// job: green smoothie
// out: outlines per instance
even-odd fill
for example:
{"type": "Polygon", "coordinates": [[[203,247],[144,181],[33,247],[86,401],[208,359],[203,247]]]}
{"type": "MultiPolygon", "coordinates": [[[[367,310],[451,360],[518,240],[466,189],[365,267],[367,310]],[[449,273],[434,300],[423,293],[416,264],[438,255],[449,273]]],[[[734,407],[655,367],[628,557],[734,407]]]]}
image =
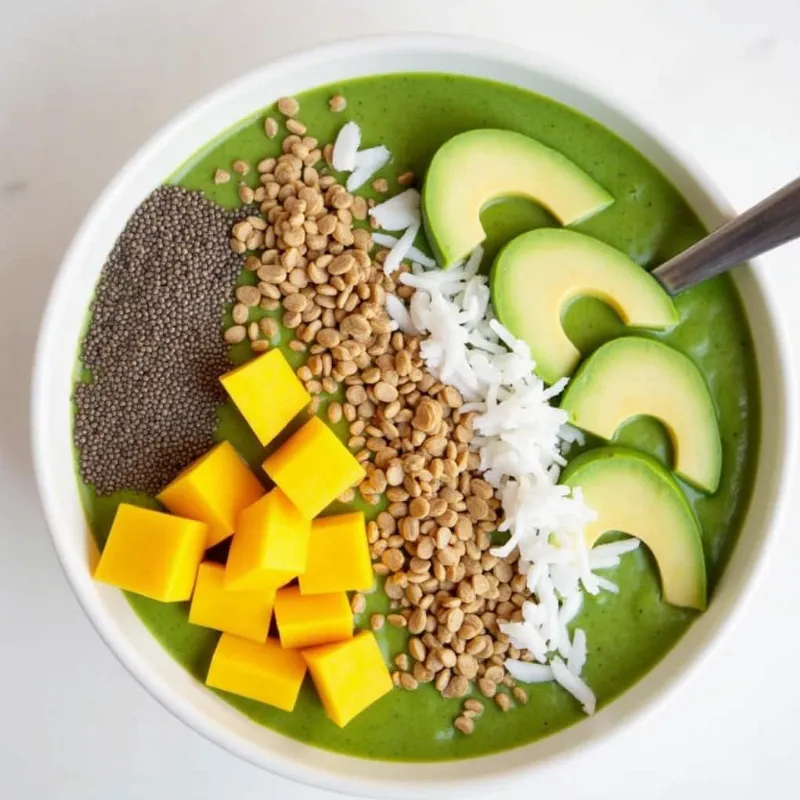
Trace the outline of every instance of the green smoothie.
{"type": "MultiPolygon", "coordinates": [[[[432,74],[411,74],[363,79],[314,90],[299,96],[302,120],[322,143],[332,141],[341,125],[351,117],[363,128],[363,147],[383,143],[393,152],[393,162],[380,173],[396,191],[395,176],[409,169],[421,177],[433,153],[450,136],[474,128],[509,128],[531,136],[566,155],[616,198],[612,207],[576,228],[621,249],[646,268],[655,267],[704,235],[706,231],[678,192],[641,154],[597,123],[545,97],[483,80],[432,74]],[[346,112],[331,114],[327,100],[336,92],[347,97],[346,112]]],[[[313,745],[356,756],[394,760],[443,760],[482,755],[525,744],[584,719],[578,703],[555,683],[529,686],[529,703],[505,713],[489,702],[471,737],[455,732],[452,724],[464,701],[443,699],[430,684],[411,692],[396,689],[341,730],[327,719],[308,679],[293,714],[223,693],[225,699],[255,721],[313,745]]],[[[715,585],[736,541],[750,495],[758,449],[759,409],[757,373],[748,323],[731,280],[721,276],[676,298],[682,323],[671,333],[656,336],[689,356],[705,375],[718,410],[724,466],[719,490],[708,498],[684,486],[702,524],[711,602],[715,585]]],[[[621,587],[618,595],[587,596],[576,624],[587,632],[589,651],[583,676],[604,706],[645,674],[679,639],[697,615],[661,602],[657,572],[648,551],[642,548],[624,557],[620,568],[603,573],[621,587]]],[[[200,191],[228,208],[237,205],[236,182],[215,186],[212,174],[240,158],[252,163],[278,154],[280,137],[270,142],[263,133],[263,111],[234,126],[193,156],[170,180],[200,191]]],[[[200,682],[204,681],[218,633],[188,624],[188,604],[164,604],[129,594],[132,607],[164,647],[200,682]]],[[[485,269],[504,242],[528,229],[557,224],[547,212],[524,201],[511,199],[494,204],[482,214],[488,236],[485,269]]],[[[567,330],[584,355],[625,331],[615,313],[598,301],[580,298],[564,313],[567,330]]],[[[670,465],[670,443],[660,423],[643,419],[630,422],[618,435],[619,441],[650,453],[670,465]]],[[[99,499],[88,486],[82,486],[87,516],[101,547],[117,504],[124,499],[155,504],[152,499],[122,493],[99,499]]],[[[218,437],[230,440],[256,467],[265,453],[231,407],[221,407],[218,437]]],[[[404,632],[385,628],[377,634],[388,664],[404,647],[404,632]]],[[[388,611],[388,602],[379,590],[369,597],[368,610],[356,620],[364,628],[372,611],[388,611]]],[[[234,361],[246,358],[247,348],[233,348],[234,361]]],[[[294,366],[302,357],[284,348],[294,366]]],[[[379,198],[367,185],[358,193],[379,198]]],[[[224,560],[225,545],[211,555],[224,560]]],[[[255,187],[257,178],[253,170],[247,179],[255,187]]],[[[252,273],[239,280],[250,283],[252,273]]]]}

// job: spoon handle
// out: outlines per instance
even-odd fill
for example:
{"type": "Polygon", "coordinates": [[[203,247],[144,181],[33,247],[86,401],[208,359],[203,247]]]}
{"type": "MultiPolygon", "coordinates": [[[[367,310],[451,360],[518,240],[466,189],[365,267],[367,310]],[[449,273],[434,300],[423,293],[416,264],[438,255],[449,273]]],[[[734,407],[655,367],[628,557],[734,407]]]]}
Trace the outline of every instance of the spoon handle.
{"type": "Polygon", "coordinates": [[[691,286],[730,269],[739,264],[800,236],[800,177],[725,224],[697,243],[657,268],[652,273],[672,296],[691,286]]]}

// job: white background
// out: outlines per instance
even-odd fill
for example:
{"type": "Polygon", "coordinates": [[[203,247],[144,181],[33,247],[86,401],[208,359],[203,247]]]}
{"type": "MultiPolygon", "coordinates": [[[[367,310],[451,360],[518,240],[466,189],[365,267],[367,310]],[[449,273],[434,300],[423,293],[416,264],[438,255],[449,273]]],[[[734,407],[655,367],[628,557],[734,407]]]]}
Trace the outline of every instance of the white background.
{"type": "MultiPolygon", "coordinates": [[[[565,0],[505,2],[501,0],[286,0],[280,3],[237,0],[104,0],[0,0],[0,349],[0,797],[4,800],[137,800],[287,797],[318,800],[331,796],[274,778],[212,746],[174,719],[139,687],[106,649],[74,601],[51,550],[34,487],[28,441],[29,372],[37,327],[60,256],[92,200],[129,155],[164,122],[209,90],[268,59],[320,42],[367,33],[425,31],[468,33],[510,42],[576,65],[700,162],[736,208],[742,209],[800,173],[800,4],[795,0],[565,0]]],[[[749,798],[765,792],[778,799],[797,796],[796,768],[800,750],[800,638],[797,633],[800,498],[796,499],[779,538],[767,576],[735,630],[669,706],[582,759],[530,782],[529,795],[569,798],[749,798]]],[[[800,247],[794,245],[764,260],[772,275],[786,285],[784,313],[797,321],[800,282],[795,274],[800,247]]]]}

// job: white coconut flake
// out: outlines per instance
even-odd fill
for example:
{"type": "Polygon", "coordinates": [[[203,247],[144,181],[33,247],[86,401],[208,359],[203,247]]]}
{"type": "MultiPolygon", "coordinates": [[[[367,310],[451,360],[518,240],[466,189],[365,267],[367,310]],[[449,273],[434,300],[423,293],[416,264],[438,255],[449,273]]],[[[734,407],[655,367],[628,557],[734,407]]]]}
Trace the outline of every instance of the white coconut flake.
{"type": "Polygon", "coordinates": [[[596,576],[597,584],[598,588],[611,593],[615,594],[619,594],[619,588],[616,584],[609,580],[601,576],[596,576]]]}
{"type": "Polygon", "coordinates": [[[592,553],[589,554],[589,565],[592,570],[615,568],[619,565],[620,561],[619,557],[592,553]]]}
{"type": "Polygon", "coordinates": [[[550,664],[555,680],[581,704],[585,713],[589,715],[594,713],[596,706],[596,699],[594,694],[588,686],[582,679],[571,672],[561,658],[556,656],[552,660],[550,664]]]}
{"type": "Polygon", "coordinates": [[[526,662],[514,659],[506,659],[505,666],[508,671],[515,680],[525,683],[533,684],[553,681],[554,679],[552,668],[549,665],[526,662]]]}
{"type": "Polygon", "coordinates": [[[426,267],[434,267],[437,263],[431,258],[417,248],[412,246],[409,250],[408,257],[411,260],[419,266],[426,267]]]}
{"type": "Polygon", "coordinates": [[[383,267],[385,274],[390,274],[398,268],[403,260],[407,257],[410,249],[413,245],[414,240],[420,229],[420,221],[416,220],[403,234],[394,246],[389,252],[384,262],[383,267]]]}
{"type": "Polygon", "coordinates": [[[513,352],[530,357],[530,351],[526,344],[520,340],[518,340],[496,319],[490,319],[489,324],[492,330],[496,333],[498,338],[507,348],[513,352]]]}
{"type": "Polygon", "coordinates": [[[583,596],[581,592],[573,592],[563,602],[559,610],[559,621],[564,627],[568,626],[577,615],[581,608],[583,600],[583,596]]]}
{"type": "MultiPolygon", "coordinates": [[[[408,251],[407,258],[413,262],[412,266],[416,265],[418,273],[421,267],[431,268],[436,266],[435,260],[425,254],[413,245],[408,251]]],[[[372,235],[373,242],[381,247],[390,248],[397,244],[398,238],[387,233],[374,232],[372,235]]]]}
{"type": "Polygon", "coordinates": [[[371,209],[370,216],[381,229],[395,231],[405,230],[420,221],[420,195],[416,189],[409,188],[371,209]]]}
{"type": "Polygon", "coordinates": [[[418,336],[419,333],[414,326],[407,308],[404,302],[398,296],[389,293],[386,297],[386,310],[390,317],[397,325],[399,330],[405,334],[418,336]]]}
{"type": "Polygon", "coordinates": [[[563,425],[559,435],[564,442],[568,444],[576,443],[582,446],[585,444],[585,436],[583,432],[576,428],[568,424],[563,425]]]}
{"type": "Polygon", "coordinates": [[[479,244],[471,254],[464,267],[464,273],[465,277],[470,278],[474,277],[478,273],[484,254],[484,248],[479,244]]]}
{"type": "Polygon", "coordinates": [[[631,552],[639,548],[640,544],[640,540],[632,537],[628,537],[617,541],[595,546],[591,551],[593,555],[614,556],[618,557],[626,553],[631,552]]]}
{"type": "Polygon", "coordinates": [[[347,191],[354,192],[367,182],[377,172],[391,160],[391,153],[383,144],[378,146],[363,150],[357,152],[354,161],[354,169],[347,179],[346,184],[347,191]]]}
{"type": "Polygon", "coordinates": [[[361,129],[355,122],[351,121],[345,124],[340,130],[335,141],[332,156],[332,166],[338,171],[349,172],[355,169],[356,165],[356,159],[361,140],[361,129]]]}
{"type": "Polygon", "coordinates": [[[380,165],[376,169],[386,165],[391,159],[391,152],[383,145],[378,145],[371,148],[364,149],[357,152],[355,159],[355,168],[358,169],[368,166],[380,165]]]}
{"type": "Polygon", "coordinates": [[[577,628],[574,632],[570,653],[567,658],[567,667],[572,674],[576,676],[580,676],[585,665],[587,657],[587,639],[584,629],[577,628]]]}
{"type": "MultiPolygon", "coordinates": [[[[545,662],[547,658],[548,645],[544,637],[539,631],[540,625],[538,620],[529,619],[522,622],[499,622],[499,630],[510,638],[513,644],[520,649],[529,650],[539,662],[545,662]]],[[[526,606],[536,606],[537,604],[527,601],[526,606]]]]}
{"type": "Polygon", "coordinates": [[[612,568],[619,565],[621,556],[627,553],[638,549],[640,542],[637,538],[626,538],[618,541],[595,546],[589,554],[589,564],[592,570],[612,568]]]}

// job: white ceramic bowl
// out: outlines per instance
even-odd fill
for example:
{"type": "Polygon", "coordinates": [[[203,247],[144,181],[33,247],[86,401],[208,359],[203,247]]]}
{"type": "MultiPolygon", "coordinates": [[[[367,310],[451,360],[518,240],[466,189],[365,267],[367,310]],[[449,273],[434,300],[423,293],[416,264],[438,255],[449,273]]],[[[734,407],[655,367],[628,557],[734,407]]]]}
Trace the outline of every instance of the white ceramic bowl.
{"type": "Polygon", "coordinates": [[[195,730],[235,754],[278,774],[324,788],[377,797],[407,798],[431,795],[461,797],[468,793],[498,789],[509,782],[599,741],[673,689],[719,636],[745,598],[763,561],[789,474],[785,443],[792,440],[786,342],[774,314],[768,286],[760,279],[758,266],[740,269],[735,276],[753,330],[762,385],[763,427],[755,491],[741,537],[709,609],[662,662],[634,687],[594,717],[538,743],[470,761],[467,779],[460,763],[407,765],[371,762],[320,751],[255,724],[194,680],[163,650],[132,611],[121,592],[92,581],[88,565],[88,531],[76,489],[71,440],[71,396],[74,359],[85,314],[104,259],[131,213],[149,192],[189,156],[225,128],[278,97],[349,78],[392,72],[446,72],[494,79],[545,94],[582,111],[618,133],[657,165],[685,196],[707,225],[717,226],[728,211],[707,180],[648,133],[632,114],[620,112],[585,84],[523,52],[475,40],[430,36],[404,36],[366,39],[327,46],[264,67],[206,97],[159,133],[127,164],[92,208],[61,265],[41,331],[33,388],[33,446],[41,496],[55,547],[74,591],[103,639],[136,679],[166,707],[195,730]]]}

